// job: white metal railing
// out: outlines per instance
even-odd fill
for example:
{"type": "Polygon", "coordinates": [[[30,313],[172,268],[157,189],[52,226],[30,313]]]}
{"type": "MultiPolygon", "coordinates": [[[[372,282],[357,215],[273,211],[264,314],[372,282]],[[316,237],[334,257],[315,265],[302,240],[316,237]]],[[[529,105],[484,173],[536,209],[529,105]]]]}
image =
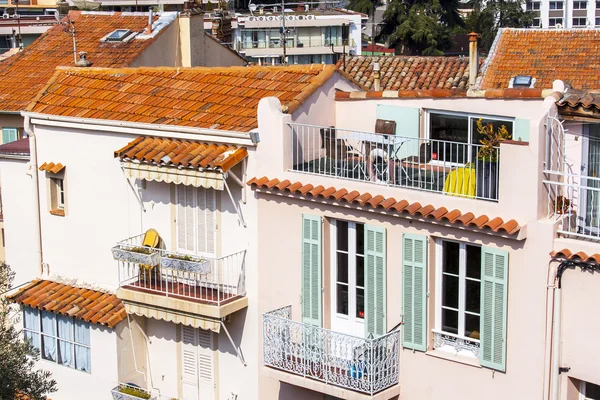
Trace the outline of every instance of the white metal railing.
{"type": "Polygon", "coordinates": [[[113,400],[136,400],[145,398],[151,400],[177,400],[177,397],[167,396],[159,393],[153,392],[143,389],[136,385],[123,383],[119,383],[118,385],[111,390],[111,393],[113,400]]]}
{"type": "Polygon", "coordinates": [[[468,354],[478,359],[480,350],[480,340],[478,339],[464,337],[450,333],[436,330],[432,330],[434,337],[434,348],[444,350],[450,347],[456,354],[468,354]]]}
{"type": "MultiPolygon", "coordinates": [[[[118,257],[118,271],[119,287],[125,287],[130,289],[139,290],[196,301],[214,304],[218,306],[238,297],[246,296],[245,281],[245,250],[222,257],[216,258],[192,256],[182,253],[157,250],[159,257],[158,264],[152,260],[148,265],[145,259],[118,257]]],[[[135,249],[130,243],[138,243],[138,250],[143,236],[139,235],[118,243],[117,248],[125,248],[122,243],[127,243],[135,249]]]]}
{"type": "Polygon", "coordinates": [[[499,167],[500,151],[498,147],[490,148],[484,158],[485,146],[481,145],[423,138],[412,138],[395,135],[362,132],[321,126],[291,123],[292,145],[292,170],[299,172],[303,172],[354,180],[374,182],[387,185],[428,191],[463,197],[497,201],[499,192],[499,167]]]}
{"type": "Polygon", "coordinates": [[[263,314],[263,359],[264,365],[337,386],[372,395],[397,384],[399,377],[399,331],[394,331],[377,338],[366,339],[341,333],[291,320],[291,306],[288,306],[263,314]]]}
{"type": "MultiPolygon", "coordinates": [[[[312,38],[303,40],[301,39],[287,39],[286,46],[288,48],[308,48],[317,47],[342,46],[343,42],[342,38],[323,39],[319,37],[320,38],[312,38]]],[[[255,41],[243,40],[238,43],[240,43],[239,47],[244,50],[249,49],[282,48],[282,41],[279,39],[272,39],[268,40],[263,40],[255,41]]]]}

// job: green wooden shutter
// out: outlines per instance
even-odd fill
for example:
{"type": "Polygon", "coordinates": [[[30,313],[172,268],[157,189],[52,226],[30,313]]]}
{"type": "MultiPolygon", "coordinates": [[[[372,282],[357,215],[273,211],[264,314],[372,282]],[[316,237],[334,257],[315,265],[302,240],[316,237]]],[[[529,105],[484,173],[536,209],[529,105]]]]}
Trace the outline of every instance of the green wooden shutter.
{"type": "Polygon", "coordinates": [[[427,326],[426,319],[427,297],[427,236],[408,234],[403,234],[402,250],[403,254],[402,258],[403,302],[403,331],[402,342],[404,347],[422,351],[427,351],[427,326]]]}
{"type": "Polygon", "coordinates": [[[522,119],[518,118],[515,119],[512,137],[512,139],[518,141],[529,142],[530,138],[530,121],[527,119],[522,119]]]}
{"type": "Polygon", "coordinates": [[[303,215],[302,224],[302,316],[303,322],[313,325],[321,326],[322,320],[322,263],[321,222],[321,216],[303,215]]]}
{"type": "Polygon", "coordinates": [[[506,369],[506,329],[507,317],[508,255],[507,251],[483,247],[481,265],[481,312],[480,365],[502,371],[506,369]]]}
{"type": "Polygon", "coordinates": [[[365,234],[365,337],[368,337],[371,333],[375,336],[385,335],[386,331],[386,232],[385,228],[365,225],[364,236],[365,234]]]}
{"type": "Polygon", "coordinates": [[[4,144],[12,142],[17,140],[18,138],[18,132],[17,128],[2,128],[2,143],[4,144]]]}

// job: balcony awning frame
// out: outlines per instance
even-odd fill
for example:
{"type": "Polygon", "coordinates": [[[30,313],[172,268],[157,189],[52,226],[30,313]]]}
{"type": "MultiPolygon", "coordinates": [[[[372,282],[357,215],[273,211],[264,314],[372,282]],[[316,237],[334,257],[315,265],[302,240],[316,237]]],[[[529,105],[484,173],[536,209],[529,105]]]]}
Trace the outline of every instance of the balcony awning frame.
{"type": "Polygon", "coordinates": [[[151,164],[127,161],[122,161],[121,165],[126,177],[142,180],[180,184],[191,186],[219,190],[224,190],[224,185],[225,175],[222,171],[203,170],[153,165],[151,164]]]}

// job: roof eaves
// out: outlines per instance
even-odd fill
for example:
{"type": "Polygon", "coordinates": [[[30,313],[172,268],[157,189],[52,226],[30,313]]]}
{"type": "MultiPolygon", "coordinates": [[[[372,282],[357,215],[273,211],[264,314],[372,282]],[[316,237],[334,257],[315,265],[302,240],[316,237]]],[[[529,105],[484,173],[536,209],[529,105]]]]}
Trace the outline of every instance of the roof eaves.
{"type": "Polygon", "coordinates": [[[323,65],[322,70],[319,74],[314,77],[312,82],[308,85],[305,88],[283,107],[285,113],[291,114],[299,107],[320,87],[330,78],[332,77],[336,70],[335,65],[330,64],[328,65],[323,65]]]}

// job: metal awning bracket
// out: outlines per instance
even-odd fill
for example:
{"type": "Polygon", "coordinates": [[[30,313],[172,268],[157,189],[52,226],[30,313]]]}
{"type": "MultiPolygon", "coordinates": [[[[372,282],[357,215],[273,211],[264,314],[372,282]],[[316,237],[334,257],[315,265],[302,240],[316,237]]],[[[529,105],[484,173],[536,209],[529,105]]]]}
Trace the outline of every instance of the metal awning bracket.
{"type": "Polygon", "coordinates": [[[224,322],[220,320],[221,325],[227,336],[230,342],[235,350],[238,357],[244,366],[247,366],[247,364],[239,346],[236,345],[233,340],[228,331],[224,322]]]}

